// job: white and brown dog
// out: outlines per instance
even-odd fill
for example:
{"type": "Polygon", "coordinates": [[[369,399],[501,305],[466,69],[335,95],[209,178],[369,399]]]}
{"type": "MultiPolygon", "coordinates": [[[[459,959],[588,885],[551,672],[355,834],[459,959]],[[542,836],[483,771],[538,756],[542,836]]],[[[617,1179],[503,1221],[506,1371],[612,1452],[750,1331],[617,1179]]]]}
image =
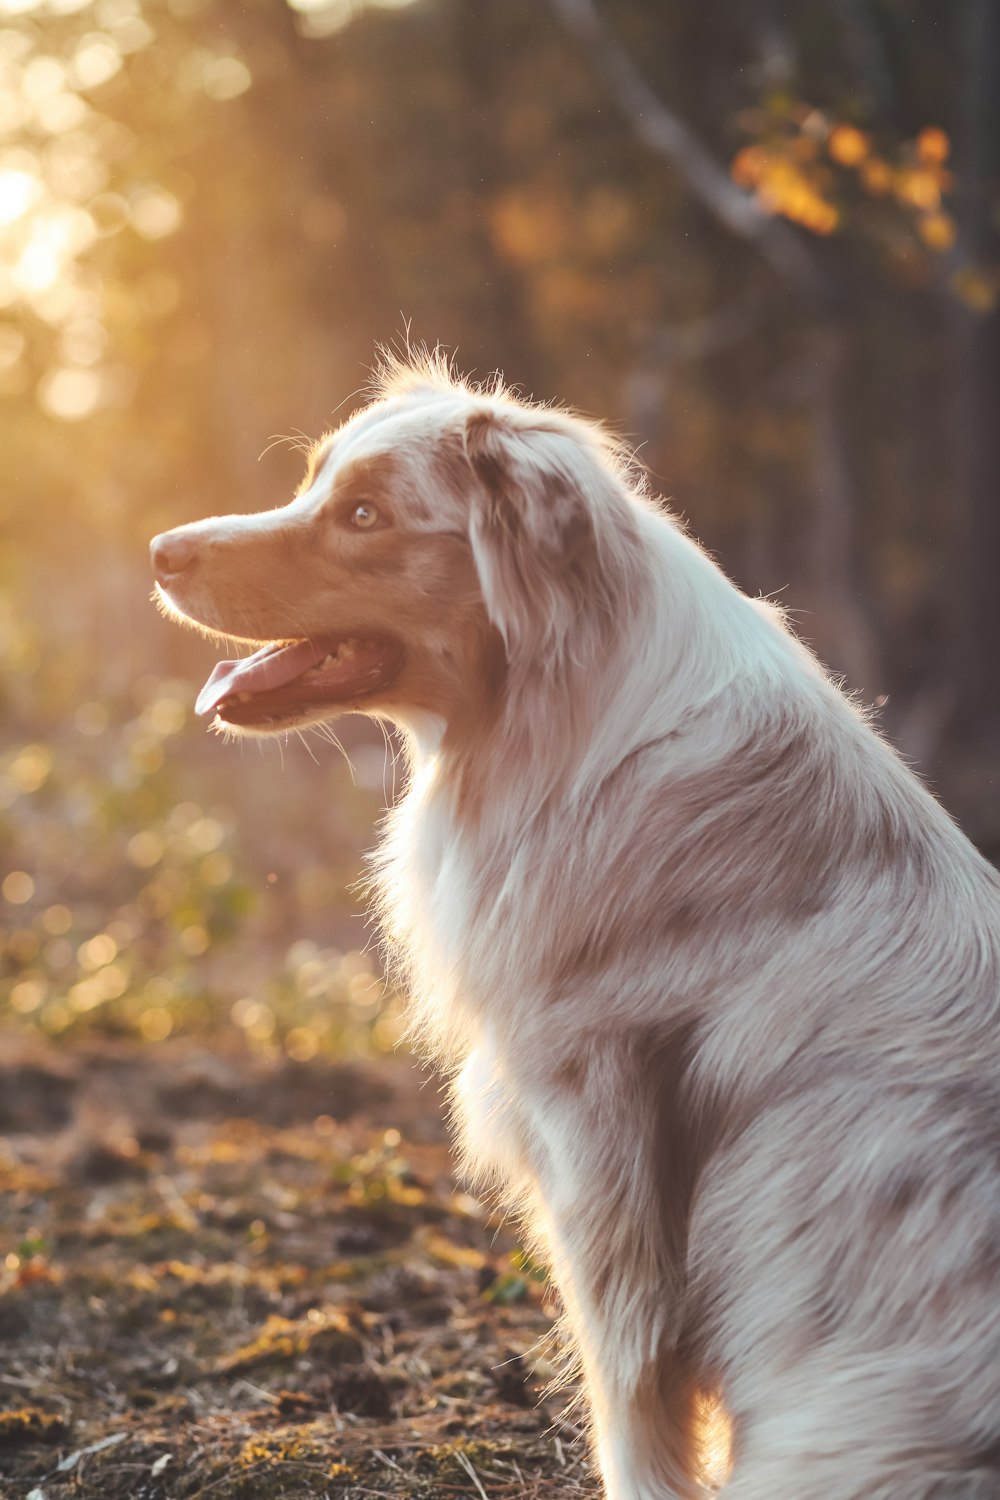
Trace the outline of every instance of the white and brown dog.
{"type": "Polygon", "coordinates": [[[566,413],[464,385],[432,359],[386,370],[377,398],[319,445],[297,498],[272,512],[204,520],[157,537],[152,550],[161,601],[177,618],[263,647],[215,670],[199,706],[236,730],[277,733],[355,710],[393,721],[409,745],[410,780],[377,857],[376,896],[387,942],[413,999],[415,1034],[452,1076],[454,1114],[467,1167],[508,1194],[551,1264],[585,1380],[602,1474],[610,1500],[661,1500],[706,1492],[699,1434],[707,1401],[722,1400],[733,1430],[727,1500],[995,1500],[1000,1493],[1000,881],[768,605],[744,597],[638,484],[602,430],[566,413]]]}

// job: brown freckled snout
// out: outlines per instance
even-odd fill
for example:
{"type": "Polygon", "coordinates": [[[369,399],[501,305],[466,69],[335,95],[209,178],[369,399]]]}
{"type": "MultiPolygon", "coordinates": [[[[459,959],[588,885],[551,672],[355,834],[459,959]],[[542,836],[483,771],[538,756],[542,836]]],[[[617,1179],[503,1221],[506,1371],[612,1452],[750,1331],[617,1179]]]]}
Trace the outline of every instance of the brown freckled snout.
{"type": "Polygon", "coordinates": [[[150,557],[156,580],[163,584],[190,568],[196,560],[197,551],[196,540],[184,527],[155,536],[150,544],[150,557]]]}

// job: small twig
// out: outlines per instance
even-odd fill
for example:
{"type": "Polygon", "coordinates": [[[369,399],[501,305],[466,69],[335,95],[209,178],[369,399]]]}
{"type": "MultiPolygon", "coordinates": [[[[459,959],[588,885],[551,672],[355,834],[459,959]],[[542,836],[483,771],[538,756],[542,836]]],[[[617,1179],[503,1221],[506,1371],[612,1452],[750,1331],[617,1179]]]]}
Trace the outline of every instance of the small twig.
{"type": "Polygon", "coordinates": [[[76,1467],[82,1459],[88,1456],[105,1450],[127,1440],[129,1433],[117,1433],[73,1452],[56,1465],[53,1474],[67,1473],[76,1467]]]}
{"type": "Polygon", "coordinates": [[[482,1500],[489,1500],[485,1490],[475,1469],[467,1455],[459,1449],[455,1451],[455,1458],[472,1480],[482,1500]]]}
{"type": "Polygon", "coordinates": [[[276,1407],[281,1405],[281,1399],[241,1376],[233,1385],[234,1390],[242,1387],[276,1407]]]}
{"type": "Polygon", "coordinates": [[[810,301],[830,295],[826,279],[808,248],[789,225],[764,212],[753,198],[737,186],[697,133],[656,94],[619,38],[604,24],[593,0],[550,0],[556,14],[578,42],[639,139],[683,174],[690,188],[707,210],[734,235],[752,244],[778,275],[789,279],[810,301]]]}
{"type": "Polygon", "coordinates": [[[406,1473],[398,1463],[380,1449],[377,1448],[372,1450],[372,1456],[376,1458],[388,1467],[402,1474],[406,1473]]]}

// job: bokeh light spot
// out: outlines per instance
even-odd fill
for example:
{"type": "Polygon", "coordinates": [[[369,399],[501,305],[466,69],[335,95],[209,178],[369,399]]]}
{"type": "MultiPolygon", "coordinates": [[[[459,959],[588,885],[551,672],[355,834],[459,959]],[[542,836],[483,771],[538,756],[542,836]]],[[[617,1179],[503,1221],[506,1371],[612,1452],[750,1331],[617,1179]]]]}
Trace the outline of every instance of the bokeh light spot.
{"type": "Polygon", "coordinates": [[[88,107],[79,95],[69,92],[61,92],[39,102],[36,108],[36,116],[43,129],[51,135],[60,135],[76,128],[84,122],[88,113],[88,107]]]}
{"type": "Polygon", "coordinates": [[[319,1043],[316,1033],[310,1028],[301,1026],[292,1028],[285,1037],[284,1046],[287,1055],[295,1061],[306,1062],[314,1058],[319,1050],[319,1043]]]}
{"type": "Polygon", "coordinates": [[[133,226],[139,235],[148,240],[156,240],[167,236],[176,231],[182,221],[182,212],[179,200],[172,194],[162,188],[144,188],[134,195],[131,202],[131,210],[133,226]]]}
{"type": "Polygon", "coordinates": [[[0,224],[10,224],[28,211],[41,194],[41,182],[27,170],[7,169],[0,172],[0,224]]]}
{"type": "Polygon", "coordinates": [[[957,237],[957,226],[954,220],[946,213],[939,211],[922,216],[918,223],[918,232],[924,243],[937,252],[945,252],[953,247],[957,237]]]}
{"type": "Polygon", "coordinates": [[[827,140],[827,149],[831,157],[841,165],[852,167],[860,164],[869,152],[869,140],[866,134],[852,125],[838,124],[831,131],[827,140]]]}
{"type": "Polygon", "coordinates": [[[81,945],[78,951],[78,958],[83,969],[93,971],[112,961],[117,953],[117,942],[107,933],[100,933],[81,945]]]}
{"type": "Polygon", "coordinates": [[[168,1009],[163,1006],[154,1006],[144,1010],[139,1019],[139,1029],[146,1040],[153,1042],[163,1041],[168,1037],[173,1029],[173,1019],[168,1009]]]}
{"type": "Polygon", "coordinates": [[[182,929],[179,935],[179,943],[183,952],[190,956],[198,956],[205,952],[209,945],[209,936],[205,928],[198,924],[192,924],[182,929]]]}
{"type": "Polygon", "coordinates": [[[10,1003],[14,1011],[20,1014],[30,1014],[39,1008],[46,996],[46,987],[39,981],[26,979],[13,986],[10,995],[10,1003]]]}
{"type": "Polygon", "coordinates": [[[163,856],[164,850],[163,840],[153,830],[141,830],[130,838],[126,846],[126,854],[130,863],[141,870],[151,868],[158,863],[163,856]]]}
{"type": "Polygon", "coordinates": [[[40,55],[33,58],[23,70],[21,81],[22,92],[33,104],[62,92],[66,81],[66,66],[56,58],[46,55],[40,55]]]}
{"type": "Polygon", "coordinates": [[[7,902],[16,905],[24,904],[31,900],[35,890],[35,882],[27,872],[21,871],[14,871],[7,875],[0,887],[0,891],[7,902]]]}
{"type": "Polygon", "coordinates": [[[236,98],[251,87],[252,76],[248,67],[238,58],[231,56],[217,56],[205,62],[202,78],[202,87],[209,97],[219,101],[226,101],[236,98]]]}
{"type": "Polygon", "coordinates": [[[48,372],[38,384],[38,398],[42,409],[50,416],[63,421],[78,421],[90,416],[99,404],[101,393],[100,376],[92,370],[68,367],[62,367],[48,372]]]}
{"type": "Polygon", "coordinates": [[[203,817],[194,822],[187,830],[187,837],[194,849],[202,853],[210,853],[218,847],[224,836],[224,830],[222,825],[217,819],[209,817],[203,817]]]}
{"type": "Polygon", "coordinates": [[[938,127],[927,127],[920,132],[916,143],[917,153],[921,160],[938,164],[943,163],[948,157],[950,153],[950,141],[948,135],[938,127]]]}
{"type": "Polygon", "coordinates": [[[0,13],[12,17],[27,15],[41,8],[42,0],[3,0],[0,4],[0,13]]]}
{"type": "Polygon", "coordinates": [[[176,734],[183,728],[186,715],[184,705],[175,697],[165,696],[153,702],[148,712],[149,722],[156,733],[164,736],[176,734]]]}
{"type": "Polygon", "coordinates": [[[47,747],[37,744],[28,744],[16,755],[7,773],[11,782],[20,794],[30,794],[38,790],[46,781],[51,771],[53,762],[52,752],[47,747]]]}
{"type": "Polygon", "coordinates": [[[71,64],[71,77],[76,86],[85,90],[96,88],[111,79],[119,70],[122,64],[121,52],[111,36],[104,33],[95,33],[84,36],[78,45],[71,64]]]}

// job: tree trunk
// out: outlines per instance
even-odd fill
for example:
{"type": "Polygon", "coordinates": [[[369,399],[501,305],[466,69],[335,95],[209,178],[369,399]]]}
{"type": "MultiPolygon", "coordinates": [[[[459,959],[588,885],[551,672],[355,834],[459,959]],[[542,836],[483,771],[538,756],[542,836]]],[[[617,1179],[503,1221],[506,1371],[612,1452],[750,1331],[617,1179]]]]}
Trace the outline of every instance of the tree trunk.
{"type": "Polygon", "coordinates": [[[853,374],[851,330],[845,319],[818,322],[811,335],[815,377],[809,399],[814,445],[813,505],[808,540],[810,584],[815,596],[810,608],[823,655],[846,676],[848,687],[870,699],[885,688],[872,613],[870,580],[865,576],[863,545],[860,536],[861,487],[854,459],[854,443],[849,421],[853,374]]]}

